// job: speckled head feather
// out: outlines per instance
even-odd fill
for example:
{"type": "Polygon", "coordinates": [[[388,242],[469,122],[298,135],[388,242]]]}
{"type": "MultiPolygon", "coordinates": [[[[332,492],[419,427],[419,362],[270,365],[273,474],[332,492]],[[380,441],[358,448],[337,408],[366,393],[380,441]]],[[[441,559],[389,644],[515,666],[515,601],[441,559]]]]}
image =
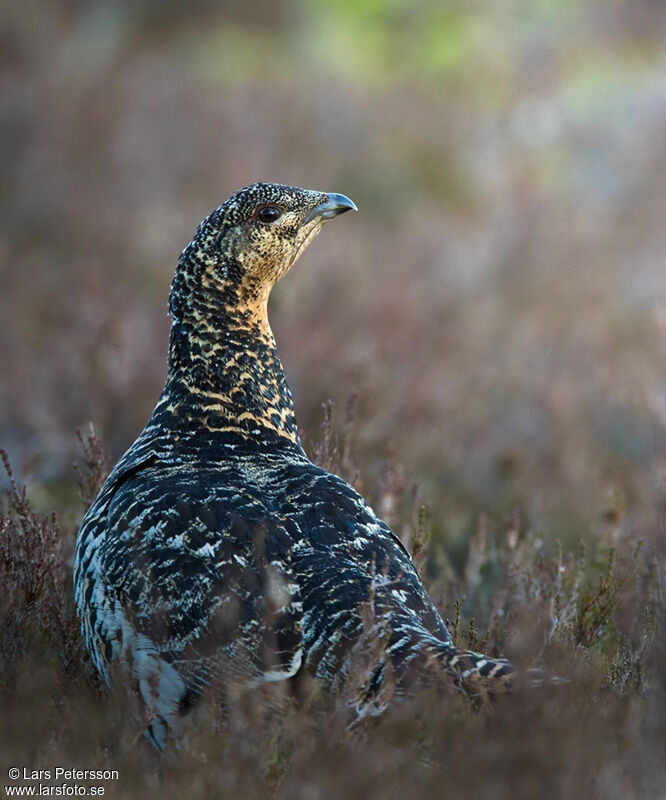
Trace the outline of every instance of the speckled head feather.
{"type": "Polygon", "coordinates": [[[174,319],[181,319],[188,306],[202,293],[218,293],[230,301],[234,299],[243,303],[268,295],[272,287],[290,268],[320,230],[326,218],[324,206],[334,197],[340,212],[356,207],[343,196],[278,184],[256,183],[240,190],[214,211],[200,224],[194,237],[182,253],[172,286],[170,298],[170,311],[174,319]],[[321,205],[323,214],[312,214],[321,205]]]}

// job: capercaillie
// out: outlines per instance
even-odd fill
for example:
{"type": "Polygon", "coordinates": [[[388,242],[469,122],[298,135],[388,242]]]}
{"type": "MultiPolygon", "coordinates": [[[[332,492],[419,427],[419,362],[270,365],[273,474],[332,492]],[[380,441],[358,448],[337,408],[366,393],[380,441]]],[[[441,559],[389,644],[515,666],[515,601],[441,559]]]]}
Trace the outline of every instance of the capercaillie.
{"type": "Polygon", "coordinates": [[[423,670],[435,668],[461,686],[470,677],[492,687],[506,687],[512,674],[508,662],[457,649],[401,541],[348,483],[310,462],[300,443],[291,396],[268,321],[267,302],[271,288],[289,270],[327,220],[356,207],[346,196],[260,182],[239,191],[206,218],[180,257],[170,294],[171,327],[166,385],[146,427],[113,470],[83,520],[77,538],[74,573],[75,595],[85,643],[103,680],[109,683],[113,666],[120,665],[137,688],[149,738],[161,749],[176,730],[179,714],[207,689],[246,688],[308,673],[334,692],[349,680],[351,651],[363,635],[383,643],[357,692],[356,715],[372,707],[388,674],[396,687],[407,687],[423,670]],[[372,619],[364,612],[372,601],[372,619]]]}

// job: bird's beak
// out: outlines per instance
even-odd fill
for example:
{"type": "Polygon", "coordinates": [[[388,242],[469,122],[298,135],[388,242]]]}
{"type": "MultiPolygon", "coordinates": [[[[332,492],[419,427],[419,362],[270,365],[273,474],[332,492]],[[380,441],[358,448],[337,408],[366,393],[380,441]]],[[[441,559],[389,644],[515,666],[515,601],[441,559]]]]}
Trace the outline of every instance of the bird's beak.
{"type": "Polygon", "coordinates": [[[351,210],[358,210],[354,202],[349,198],[341,194],[333,193],[327,194],[327,200],[319,205],[310,212],[305,221],[306,224],[314,220],[315,218],[320,217],[326,220],[334,217],[351,210]]]}

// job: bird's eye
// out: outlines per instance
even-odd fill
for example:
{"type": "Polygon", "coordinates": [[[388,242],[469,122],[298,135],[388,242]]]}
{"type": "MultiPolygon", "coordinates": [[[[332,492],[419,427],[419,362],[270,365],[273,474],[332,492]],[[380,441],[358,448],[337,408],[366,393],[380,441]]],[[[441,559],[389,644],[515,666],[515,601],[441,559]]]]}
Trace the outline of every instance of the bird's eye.
{"type": "Polygon", "coordinates": [[[281,216],[282,212],[279,207],[272,205],[266,205],[258,208],[257,215],[258,219],[266,223],[271,223],[276,221],[281,216]]]}

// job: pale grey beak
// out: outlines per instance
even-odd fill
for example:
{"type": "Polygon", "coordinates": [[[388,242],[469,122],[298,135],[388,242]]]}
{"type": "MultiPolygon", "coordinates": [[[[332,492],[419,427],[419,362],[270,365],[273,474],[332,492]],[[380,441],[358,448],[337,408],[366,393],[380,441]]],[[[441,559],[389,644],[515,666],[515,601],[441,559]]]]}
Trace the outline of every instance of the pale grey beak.
{"type": "Polygon", "coordinates": [[[341,194],[333,193],[328,193],[327,200],[319,205],[310,212],[305,221],[306,224],[318,217],[322,217],[324,220],[329,219],[351,210],[358,210],[354,202],[349,198],[341,194]]]}

